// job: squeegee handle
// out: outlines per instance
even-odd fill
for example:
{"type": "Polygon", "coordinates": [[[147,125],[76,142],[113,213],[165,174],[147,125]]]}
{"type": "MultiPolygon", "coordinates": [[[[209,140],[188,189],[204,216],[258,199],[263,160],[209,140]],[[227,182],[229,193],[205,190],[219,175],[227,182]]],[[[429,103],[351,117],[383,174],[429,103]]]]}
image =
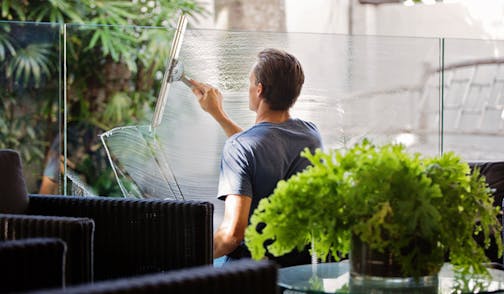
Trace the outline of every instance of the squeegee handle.
{"type": "Polygon", "coordinates": [[[189,81],[192,80],[185,75],[182,75],[180,80],[186,85],[190,88],[192,88],[195,86],[189,81]]]}
{"type": "Polygon", "coordinates": [[[187,25],[187,19],[186,14],[182,13],[179,18],[176,31],[172,41],[172,45],[170,49],[170,55],[165,72],[163,78],[160,91],[157,99],[153,117],[151,124],[152,129],[154,129],[160,125],[161,123],[167,98],[168,91],[170,87],[169,83],[172,76],[174,67],[178,58],[182,43],[183,36],[187,25]]]}

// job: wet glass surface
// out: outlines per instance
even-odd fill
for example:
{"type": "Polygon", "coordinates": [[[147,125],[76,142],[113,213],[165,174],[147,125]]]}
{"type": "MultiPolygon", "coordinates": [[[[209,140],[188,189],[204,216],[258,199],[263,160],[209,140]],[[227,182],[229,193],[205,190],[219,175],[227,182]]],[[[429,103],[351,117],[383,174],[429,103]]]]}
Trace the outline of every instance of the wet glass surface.
{"type": "Polygon", "coordinates": [[[29,193],[39,193],[44,175],[46,181],[51,187],[42,191],[49,194],[61,193],[60,186],[59,157],[63,149],[61,142],[63,104],[61,94],[63,80],[60,72],[61,50],[60,36],[61,26],[57,24],[22,22],[12,22],[0,21],[0,149],[9,148],[19,152],[22,160],[26,185],[29,193]]]}
{"type": "Polygon", "coordinates": [[[471,161],[496,161],[504,159],[504,149],[499,147],[504,145],[504,41],[493,41],[454,39],[445,39],[445,48],[446,64],[444,72],[444,134],[443,138],[444,146],[444,151],[454,151],[471,161]]]}
{"type": "MultiPolygon", "coordinates": [[[[422,125],[420,92],[417,88],[422,81],[424,66],[437,67],[438,40],[432,39],[353,37],[338,35],[308,34],[293,34],[188,30],[185,36],[180,58],[188,77],[214,85],[220,89],[224,96],[224,108],[233,120],[246,129],[254,124],[255,114],[248,109],[248,75],[258,52],[267,47],[281,48],[295,55],[300,61],[305,71],[306,81],[300,97],[292,110],[292,116],[315,122],[321,131],[325,148],[345,148],[366,137],[373,139],[377,144],[397,140],[410,140],[409,150],[435,154],[439,147],[439,133],[438,124],[422,125]]],[[[220,153],[226,138],[224,133],[213,119],[201,109],[190,89],[181,82],[174,82],[171,86],[162,124],[156,132],[185,199],[210,200],[216,205],[216,226],[223,212],[223,203],[216,200],[220,153]]],[[[432,105],[439,105],[439,97],[432,95],[427,99],[435,99],[432,105]]]]}
{"type": "MultiPolygon", "coordinates": [[[[346,148],[366,137],[376,143],[399,142],[405,144],[410,152],[420,152],[426,155],[435,155],[445,150],[455,150],[468,161],[500,158],[500,151],[496,144],[502,131],[502,120],[482,123],[486,135],[465,133],[473,123],[464,121],[465,115],[459,118],[459,127],[454,126],[452,106],[458,104],[467,86],[456,81],[466,81],[461,71],[454,80],[450,65],[476,57],[460,53],[464,46],[453,46],[460,49],[448,54],[449,40],[426,38],[355,36],[328,34],[241,32],[187,29],[185,33],[179,59],[187,77],[219,87],[224,96],[224,108],[231,118],[244,128],[254,125],[255,114],[248,107],[248,75],[260,50],[271,47],[283,49],[293,54],[300,60],[305,72],[305,84],[298,100],[291,112],[292,116],[314,122],[320,130],[325,148],[346,148]]],[[[155,130],[149,129],[153,108],[143,106],[143,116],[137,115],[133,121],[127,117],[102,131],[104,142],[110,149],[111,158],[96,171],[97,176],[106,167],[115,167],[123,195],[136,197],[179,198],[212,201],[216,208],[214,226],[218,225],[223,212],[223,202],[216,199],[221,149],[227,137],[211,117],[201,109],[190,89],[180,81],[173,81],[170,86],[161,124],[155,130]]],[[[153,60],[164,65],[169,51],[170,32],[162,28],[137,28],[139,36],[145,30],[159,37],[165,35],[164,46],[157,46],[159,57],[153,60]]],[[[495,84],[492,111],[497,113],[502,107],[500,77],[495,84]]],[[[164,69],[162,65],[154,74],[157,82],[152,84],[151,93],[154,103],[159,91],[159,83],[164,69]]],[[[130,85],[142,84],[142,76],[137,73],[129,76],[118,77],[117,83],[125,80],[130,85]]],[[[477,108],[487,103],[476,98],[466,102],[477,108]]],[[[69,34],[84,34],[76,25],[69,34]]],[[[471,47],[483,46],[483,41],[474,41],[471,47]]],[[[490,56],[488,51],[480,50],[482,56],[490,56]]],[[[69,75],[76,82],[82,77],[69,75]]],[[[125,85],[122,90],[129,93],[125,85]]]]}

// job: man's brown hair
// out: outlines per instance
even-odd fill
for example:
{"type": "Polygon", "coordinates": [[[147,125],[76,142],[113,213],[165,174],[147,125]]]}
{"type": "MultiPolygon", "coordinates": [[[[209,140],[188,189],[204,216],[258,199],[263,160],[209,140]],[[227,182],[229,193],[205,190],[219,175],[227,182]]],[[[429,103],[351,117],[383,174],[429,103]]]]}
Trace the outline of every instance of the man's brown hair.
{"type": "Polygon", "coordinates": [[[293,55],[281,50],[268,48],[263,50],[257,55],[258,59],[253,71],[256,78],[256,84],[262,83],[262,96],[272,110],[288,110],[295,102],[300,93],[304,80],[304,74],[300,63],[293,55]]]}

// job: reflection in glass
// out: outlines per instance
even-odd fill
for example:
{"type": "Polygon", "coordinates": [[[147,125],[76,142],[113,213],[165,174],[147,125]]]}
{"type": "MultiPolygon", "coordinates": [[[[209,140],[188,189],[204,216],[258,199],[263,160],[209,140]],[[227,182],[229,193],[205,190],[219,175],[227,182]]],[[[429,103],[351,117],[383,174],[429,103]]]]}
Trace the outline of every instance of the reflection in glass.
{"type": "Polygon", "coordinates": [[[490,276],[477,276],[470,273],[464,273],[458,272],[451,264],[445,263],[437,277],[438,283],[435,290],[427,289],[423,283],[418,284],[412,283],[408,285],[394,284],[385,285],[379,280],[371,281],[371,285],[358,285],[356,289],[355,284],[349,272],[349,264],[348,259],[340,262],[325,263],[317,264],[316,274],[310,265],[303,265],[283,268],[279,270],[279,284],[281,288],[295,291],[308,291],[311,293],[428,293],[432,292],[437,293],[494,293],[504,291],[504,272],[496,269],[489,269],[490,276]]]}
{"type": "Polygon", "coordinates": [[[60,26],[56,24],[40,23],[0,22],[0,148],[7,148],[17,150],[22,158],[28,193],[39,193],[55,194],[60,192],[60,174],[59,170],[61,149],[60,136],[61,105],[60,96],[60,39],[59,35],[60,26]]]}
{"type": "Polygon", "coordinates": [[[151,118],[162,77],[157,74],[164,69],[174,29],[162,27],[116,26],[106,25],[73,25],[67,25],[66,34],[67,64],[67,130],[66,134],[67,150],[67,168],[80,176],[81,183],[92,188],[94,194],[105,196],[122,196],[126,195],[118,184],[99,135],[113,128],[146,124],[151,118]]]}
{"type": "Polygon", "coordinates": [[[445,93],[443,110],[444,138],[444,151],[455,151],[468,161],[490,161],[501,160],[504,156],[504,151],[501,147],[504,143],[504,120],[502,116],[504,109],[504,55],[502,54],[504,47],[504,41],[465,40],[457,39],[445,39],[445,56],[446,56],[443,88],[445,93]]]}

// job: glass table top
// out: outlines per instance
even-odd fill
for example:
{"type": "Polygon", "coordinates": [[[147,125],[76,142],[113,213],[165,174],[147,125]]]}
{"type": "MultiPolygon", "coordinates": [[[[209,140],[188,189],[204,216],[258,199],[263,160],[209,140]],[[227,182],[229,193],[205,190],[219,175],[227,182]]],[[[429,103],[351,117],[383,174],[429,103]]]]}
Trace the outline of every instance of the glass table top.
{"type": "Polygon", "coordinates": [[[484,293],[504,293],[504,271],[493,269],[489,269],[491,276],[491,280],[470,276],[459,277],[454,273],[450,264],[445,264],[442,268],[437,277],[437,284],[428,290],[415,286],[411,286],[391,289],[362,287],[351,286],[349,268],[350,270],[350,263],[346,260],[340,262],[303,265],[283,268],[279,269],[279,286],[285,291],[282,293],[381,293],[484,293]]]}

